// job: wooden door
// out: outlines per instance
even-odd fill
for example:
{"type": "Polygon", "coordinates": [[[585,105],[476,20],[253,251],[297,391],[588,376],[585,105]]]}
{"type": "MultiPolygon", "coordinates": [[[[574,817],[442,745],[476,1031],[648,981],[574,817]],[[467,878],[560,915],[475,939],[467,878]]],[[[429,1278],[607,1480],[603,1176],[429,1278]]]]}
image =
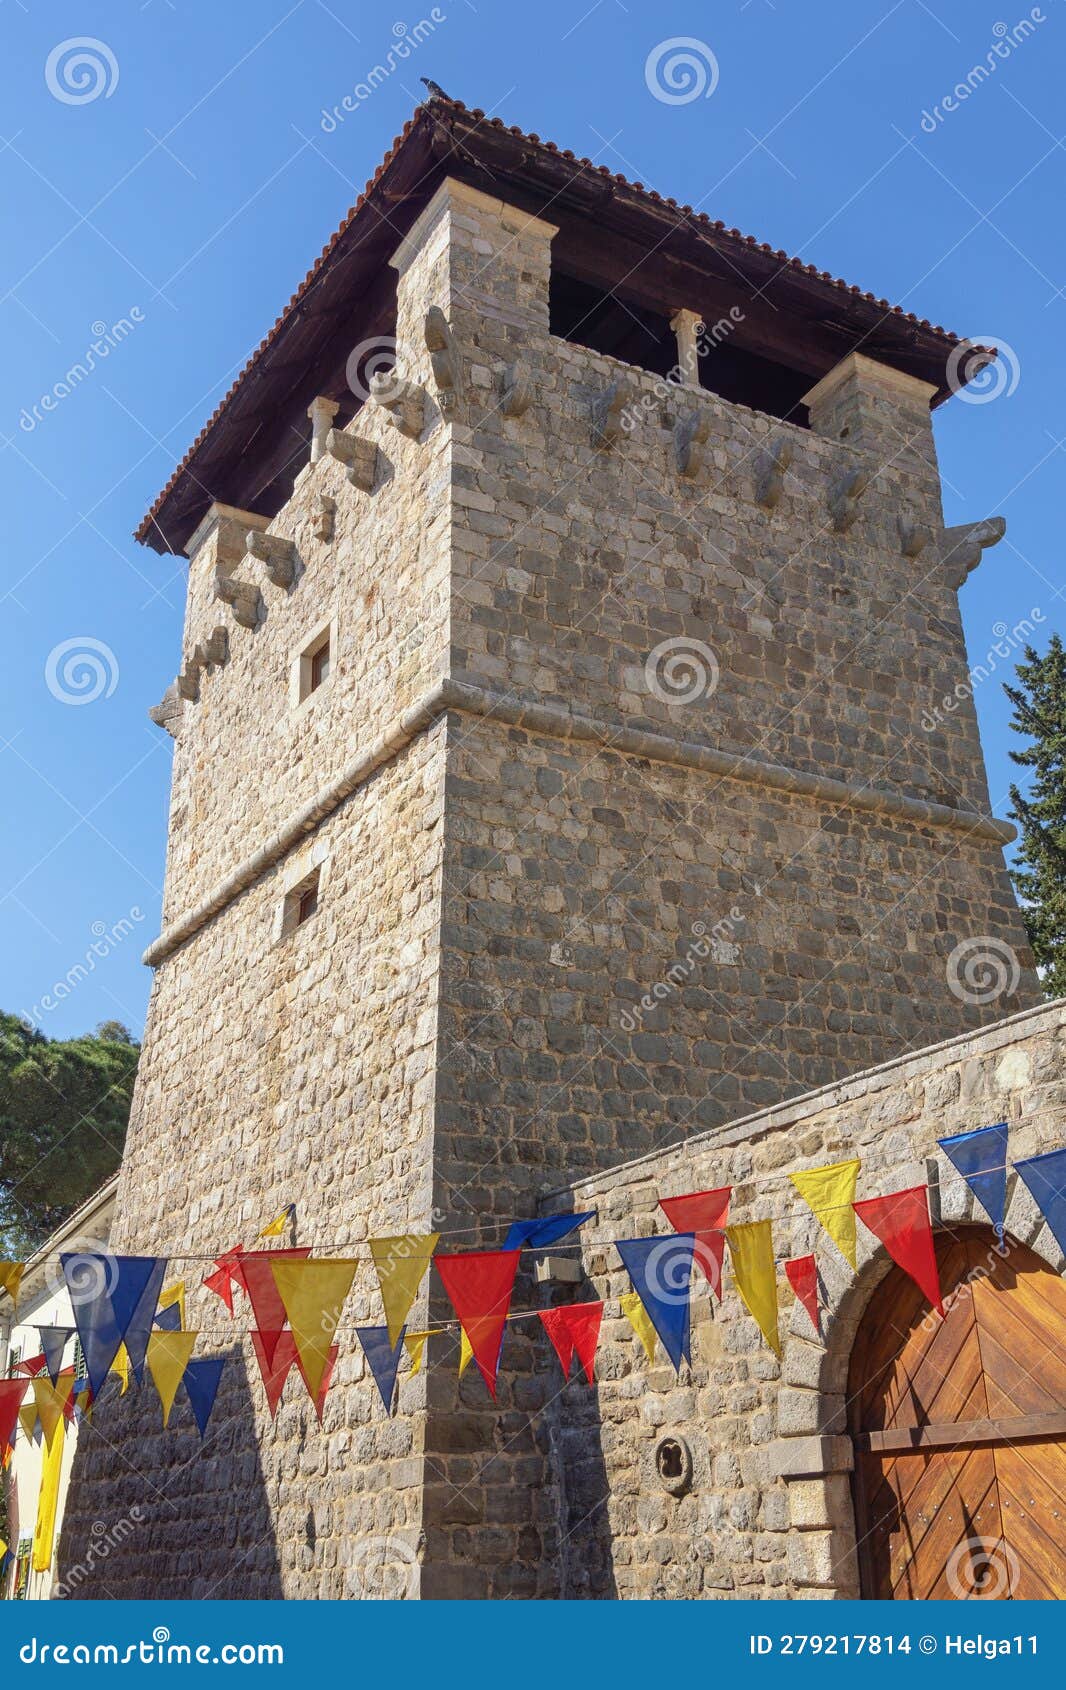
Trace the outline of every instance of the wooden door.
{"type": "Polygon", "coordinates": [[[854,1492],[862,1594],[868,1597],[914,1599],[1058,1599],[1066,1595],[1066,1283],[1023,1246],[1010,1242],[1002,1256],[991,1228],[970,1228],[937,1236],[937,1253],[947,1318],[939,1320],[909,1277],[895,1267],[880,1285],[864,1317],[853,1349],[849,1378],[849,1425],[855,1446],[854,1492]]]}

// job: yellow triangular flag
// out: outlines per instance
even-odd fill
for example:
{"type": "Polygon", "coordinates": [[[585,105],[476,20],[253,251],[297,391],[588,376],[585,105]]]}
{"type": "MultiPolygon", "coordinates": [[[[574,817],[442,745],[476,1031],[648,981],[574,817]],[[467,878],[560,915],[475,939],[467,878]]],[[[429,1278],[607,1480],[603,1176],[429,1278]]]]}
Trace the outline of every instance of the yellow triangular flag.
{"type": "Polygon", "coordinates": [[[461,1345],[458,1375],[461,1379],[472,1358],[474,1353],[465,1328],[460,1327],[461,1345]]]}
{"type": "Polygon", "coordinates": [[[124,1344],[119,1346],[119,1348],[108,1372],[113,1373],[120,1377],[121,1383],[120,1395],[125,1395],[129,1388],[130,1367],[128,1354],[124,1344]]]}
{"type": "Polygon", "coordinates": [[[263,1228],[257,1236],[261,1238],[267,1238],[281,1236],[291,1219],[295,1218],[295,1204],[290,1204],[276,1217],[263,1228]]]}
{"type": "Polygon", "coordinates": [[[439,1232],[426,1235],[413,1234],[371,1239],[369,1243],[379,1280],[387,1323],[390,1345],[395,1348],[405,1321],[439,1240],[439,1232]]]}
{"type": "Polygon", "coordinates": [[[73,1387],[73,1373],[60,1375],[57,1385],[53,1386],[47,1374],[35,1376],[33,1380],[33,1391],[36,1414],[40,1420],[47,1447],[51,1451],[57,1428],[63,1421],[65,1408],[73,1387]]]}
{"type": "Polygon", "coordinates": [[[160,1330],[151,1332],[148,1341],[146,1355],[147,1365],[160,1399],[163,1410],[163,1427],[167,1426],[177,1391],[192,1353],[198,1333],[185,1331],[160,1330]]]}
{"type": "Polygon", "coordinates": [[[33,1569],[39,1573],[51,1568],[55,1533],[57,1509],[65,1439],[65,1429],[62,1412],[60,1412],[58,1434],[48,1441],[47,1451],[43,1459],[32,1548],[33,1569]]]}
{"type": "Polygon", "coordinates": [[[38,1418],[36,1402],[27,1402],[19,1409],[19,1421],[26,1439],[32,1441],[38,1418]]]}
{"type": "Polygon", "coordinates": [[[653,1362],[656,1336],[655,1329],[639,1293],[634,1291],[622,1295],[620,1301],[622,1310],[642,1344],[649,1363],[653,1362]]]}
{"type": "Polygon", "coordinates": [[[314,1402],[318,1398],[335,1331],[358,1265],[357,1261],[349,1259],[312,1260],[308,1259],[284,1259],[271,1262],[271,1270],[294,1337],[308,1391],[314,1402]]]}
{"type": "Polygon", "coordinates": [[[186,1330],[186,1289],[185,1280],[180,1280],[165,1288],[160,1295],[157,1306],[156,1314],[176,1304],[179,1311],[180,1330],[186,1330]]]}
{"type": "Polygon", "coordinates": [[[737,1289],[771,1348],[780,1356],[777,1288],[771,1226],[769,1219],[727,1227],[726,1232],[737,1289]]]}
{"type": "Polygon", "coordinates": [[[429,1329],[422,1331],[404,1334],[404,1342],[410,1362],[409,1377],[413,1378],[420,1370],[423,1362],[425,1345],[429,1337],[441,1334],[446,1329],[429,1329]]]}
{"type": "Polygon", "coordinates": [[[7,1260],[0,1260],[0,1285],[11,1297],[13,1303],[17,1309],[20,1284],[24,1270],[24,1263],[7,1260]]]}
{"type": "Polygon", "coordinates": [[[6,1541],[0,1538],[0,1561],[1,1563],[7,1552],[8,1545],[7,1545],[6,1541]]]}
{"type": "Polygon", "coordinates": [[[808,1205],[824,1229],[833,1240],[852,1269],[856,1269],[856,1218],[853,1206],[860,1161],[855,1159],[789,1175],[800,1196],[808,1205]]]}

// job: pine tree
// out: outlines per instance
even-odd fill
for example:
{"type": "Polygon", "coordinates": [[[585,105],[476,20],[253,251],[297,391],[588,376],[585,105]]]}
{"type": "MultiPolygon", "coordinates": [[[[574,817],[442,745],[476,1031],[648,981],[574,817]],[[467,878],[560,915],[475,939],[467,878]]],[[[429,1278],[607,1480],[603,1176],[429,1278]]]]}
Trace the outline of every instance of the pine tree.
{"type": "Polygon", "coordinates": [[[1017,666],[1019,686],[1004,686],[1014,712],[1010,727],[1031,741],[1024,750],[1009,752],[1013,762],[1032,771],[1028,797],[1011,785],[1012,817],[1020,825],[1021,837],[1012,878],[1022,904],[1022,914],[1045,991],[1054,997],[1066,995],[1066,653],[1057,633],[1042,658],[1030,647],[1025,648],[1025,661],[1017,666]]]}

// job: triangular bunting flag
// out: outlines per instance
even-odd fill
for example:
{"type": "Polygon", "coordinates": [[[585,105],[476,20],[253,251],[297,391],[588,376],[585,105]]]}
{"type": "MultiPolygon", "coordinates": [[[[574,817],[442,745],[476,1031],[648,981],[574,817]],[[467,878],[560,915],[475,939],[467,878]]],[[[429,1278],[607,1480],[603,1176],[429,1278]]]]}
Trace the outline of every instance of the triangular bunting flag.
{"type": "Polygon", "coordinates": [[[778,1327],[778,1299],[771,1224],[770,1219],[730,1226],[727,1231],[732,1267],[738,1291],[770,1347],[780,1356],[781,1351],[778,1327]]]}
{"type": "Polygon", "coordinates": [[[71,1396],[73,1384],[73,1370],[68,1374],[61,1374],[56,1386],[48,1379],[38,1375],[33,1381],[34,1404],[36,1415],[40,1420],[47,1448],[51,1449],[57,1428],[62,1424],[71,1396]]]}
{"type": "Polygon", "coordinates": [[[258,1237],[267,1238],[281,1236],[290,1222],[295,1220],[296,1205],[293,1203],[286,1206],[277,1217],[272,1220],[259,1232],[258,1237]]]}
{"type": "MultiPolygon", "coordinates": [[[[273,1341],[269,1360],[263,1334],[253,1330],[250,1334],[262,1377],[272,1419],[275,1418],[285,1382],[294,1366],[301,1375],[305,1387],[310,1395],[310,1387],[297,1351],[294,1334],[288,1329],[271,1335],[273,1341]]],[[[313,1400],[318,1420],[322,1421],[325,1400],[338,1354],[338,1347],[335,1343],[330,1350],[317,1395],[313,1400]]]]}
{"type": "Polygon", "coordinates": [[[540,1318],[556,1352],[563,1370],[564,1378],[568,1379],[573,1357],[576,1353],[590,1385],[594,1384],[594,1362],[603,1313],[603,1302],[595,1301],[587,1303],[564,1305],[540,1311],[540,1318]]]}
{"type": "Polygon", "coordinates": [[[13,1443],[19,1410],[29,1382],[26,1376],[0,1380],[0,1450],[4,1450],[13,1443]]]}
{"type": "Polygon", "coordinates": [[[115,1257],[114,1261],[117,1274],[110,1296],[120,1335],[125,1347],[131,1369],[139,1384],[142,1379],[148,1338],[152,1331],[156,1308],[167,1266],[166,1257],[115,1257]]]}
{"type": "Polygon", "coordinates": [[[216,1259],[213,1271],[204,1277],[202,1284],[220,1297],[231,1315],[233,1314],[233,1286],[243,1286],[236,1270],[237,1264],[244,1253],[242,1246],[238,1245],[216,1259]]]}
{"type": "Polygon", "coordinates": [[[412,1234],[370,1239],[369,1245],[379,1280],[389,1336],[390,1350],[398,1344],[402,1329],[428,1267],[440,1236],[437,1232],[423,1235],[412,1234]]]}
{"type": "Polygon", "coordinates": [[[167,1258],[120,1256],[81,1253],[59,1256],[70,1296],[91,1390],[98,1397],[121,1344],[125,1342],[130,1363],[138,1379],[167,1258]]]}
{"type": "Polygon", "coordinates": [[[621,1309],[642,1344],[649,1364],[654,1362],[655,1338],[655,1329],[651,1322],[638,1292],[634,1291],[622,1295],[620,1299],[621,1309]]]}
{"type": "Polygon", "coordinates": [[[938,1139],[939,1146],[968,1185],[990,1218],[996,1231],[1002,1235],[1005,1217],[1007,1167],[1008,1127],[1006,1122],[938,1139]]]}
{"type": "Polygon", "coordinates": [[[147,1365],[159,1396],[163,1411],[163,1427],[167,1426],[177,1391],[190,1360],[198,1333],[165,1330],[152,1332],[147,1340],[146,1353],[147,1365]]]}
{"type": "Polygon", "coordinates": [[[444,1327],[416,1332],[408,1332],[404,1334],[404,1343],[410,1363],[409,1378],[417,1375],[422,1367],[426,1342],[430,1337],[440,1335],[445,1331],[444,1327]]]}
{"type": "Polygon", "coordinates": [[[460,1355],[458,1367],[458,1376],[460,1380],[474,1357],[473,1349],[465,1328],[460,1325],[460,1355]]]}
{"type": "Polygon", "coordinates": [[[475,1360],[491,1396],[496,1398],[496,1380],[502,1339],[520,1255],[518,1250],[436,1255],[434,1260],[446,1292],[469,1342],[475,1360]]]}
{"type": "Polygon", "coordinates": [[[20,1408],[18,1418],[24,1434],[28,1441],[33,1441],[38,1422],[37,1408],[35,1401],[29,1401],[20,1408]]]}
{"type": "Polygon", "coordinates": [[[353,1259],[301,1260],[280,1260],[275,1253],[272,1268],[276,1286],[293,1333],[309,1394],[313,1401],[317,1399],[328,1363],[334,1335],[358,1265],[353,1259]]]}
{"type": "Polygon", "coordinates": [[[695,1241],[693,1232],[618,1241],[615,1247],[677,1372],[683,1360],[690,1359],[690,1283],[695,1241]]]}
{"type": "Polygon", "coordinates": [[[1014,1162],[1014,1168],[1028,1189],[1061,1249],[1066,1254],[1066,1148],[1014,1162]]]}
{"type": "Polygon", "coordinates": [[[121,1384],[120,1395],[125,1395],[129,1388],[130,1373],[129,1366],[129,1359],[124,1347],[121,1343],[109,1371],[120,1378],[121,1384]]]}
{"type": "Polygon", "coordinates": [[[595,1211],[582,1213],[553,1216],[530,1220],[522,1220],[512,1223],[502,1247],[506,1251],[525,1248],[545,1248],[557,1242],[590,1220],[595,1219],[595,1211]]]}
{"type": "Polygon", "coordinates": [[[860,1163],[858,1158],[818,1168],[790,1174],[789,1178],[800,1196],[807,1204],[853,1270],[857,1266],[854,1199],[860,1163]]]}
{"type": "Polygon", "coordinates": [[[728,1222],[732,1186],[659,1200],[659,1205],[677,1232],[693,1231],[696,1236],[694,1259],[720,1301],[722,1294],[722,1270],[725,1243],[724,1230],[728,1222]]]}
{"type": "Polygon", "coordinates": [[[795,1295],[808,1314],[817,1335],[821,1337],[816,1258],[811,1254],[784,1262],[786,1277],[795,1295]]]}
{"type": "Polygon", "coordinates": [[[22,1360],[15,1365],[14,1371],[32,1378],[45,1369],[46,1365],[46,1358],[43,1353],[35,1357],[22,1360]]]}
{"type": "Polygon", "coordinates": [[[158,1328],[166,1330],[186,1330],[185,1281],[176,1281],[161,1292],[155,1315],[155,1323],[158,1328]]]}
{"type": "Polygon", "coordinates": [[[210,1357],[188,1361],[182,1381],[202,1442],[213,1409],[226,1359],[225,1357],[210,1357]]]}
{"type": "Polygon", "coordinates": [[[8,1260],[0,1260],[0,1288],[5,1289],[10,1296],[13,1304],[17,1309],[20,1285],[24,1270],[25,1263],[8,1260]]]}
{"type": "Polygon", "coordinates": [[[75,1329],[71,1327],[43,1326],[37,1328],[48,1374],[53,1386],[57,1381],[62,1367],[65,1348],[75,1329]]]}
{"type": "Polygon", "coordinates": [[[404,1331],[402,1327],[395,1344],[391,1344],[388,1327],[356,1327],[356,1333],[388,1415],[392,1416],[399,1364],[404,1347],[403,1343],[404,1331]]]}
{"type": "Polygon", "coordinates": [[[262,1335],[268,1359],[272,1360],[278,1333],[286,1326],[286,1312],[272,1271],[273,1263],[306,1260],[310,1255],[310,1246],[274,1251],[238,1252],[230,1268],[234,1281],[247,1295],[251,1304],[255,1325],[262,1335]]]}
{"type": "Polygon", "coordinates": [[[854,1203],[855,1212],[867,1227],[882,1243],[894,1262],[913,1278],[933,1307],[943,1316],[937,1261],[929,1215],[928,1187],[924,1185],[854,1203]]]}

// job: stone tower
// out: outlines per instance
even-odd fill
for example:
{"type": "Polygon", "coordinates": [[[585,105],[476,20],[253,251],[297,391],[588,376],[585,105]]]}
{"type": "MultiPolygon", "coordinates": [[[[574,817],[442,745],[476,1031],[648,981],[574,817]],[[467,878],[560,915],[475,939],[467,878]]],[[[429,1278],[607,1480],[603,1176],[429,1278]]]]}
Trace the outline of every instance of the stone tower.
{"type": "MultiPolygon", "coordinates": [[[[472,1371],[457,1385],[450,1332],[385,1418],[350,1327],[383,1318],[369,1259],[350,1297],[323,1430],[293,1384],[272,1424],[248,1341],[198,1282],[207,1262],[295,1201],[295,1243],[365,1257],[368,1237],[441,1227],[455,1249],[491,1247],[545,1194],[620,1161],[1023,1007],[1038,995],[1000,849],[1012,830],[992,817],[972,702],[925,720],[968,670],[956,592],[1001,524],[944,530],[929,410],[959,382],[956,338],[632,184],[445,99],[419,111],[146,518],[138,538],[190,560],[181,672],[153,716],[175,737],[163,931],[146,956],[156,974],[113,1237],[116,1249],[172,1254],[206,1352],[232,1355],[209,1442],[158,1430],[151,1392],[102,1403],[75,1476],[60,1562],[79,1560],[93,1522],[139,1508],[142,1521],[79,1595],[343,1596],[370,1593],[379,1549],[410,1595],[551,1595],[560,1588],[551,1449],[537,1409],[541,1360],[528,1323],[511,1328],[495,1410],[472,1371]],[[975,956],[1001,975],[1002,995],[968,989],[975,956]]],[[[447,1314],[428,1283],[412,1319],[447,1314]]],[[[515,1307],[535,1307],[536,1287],[522,1274],[515,1307]]]]}

